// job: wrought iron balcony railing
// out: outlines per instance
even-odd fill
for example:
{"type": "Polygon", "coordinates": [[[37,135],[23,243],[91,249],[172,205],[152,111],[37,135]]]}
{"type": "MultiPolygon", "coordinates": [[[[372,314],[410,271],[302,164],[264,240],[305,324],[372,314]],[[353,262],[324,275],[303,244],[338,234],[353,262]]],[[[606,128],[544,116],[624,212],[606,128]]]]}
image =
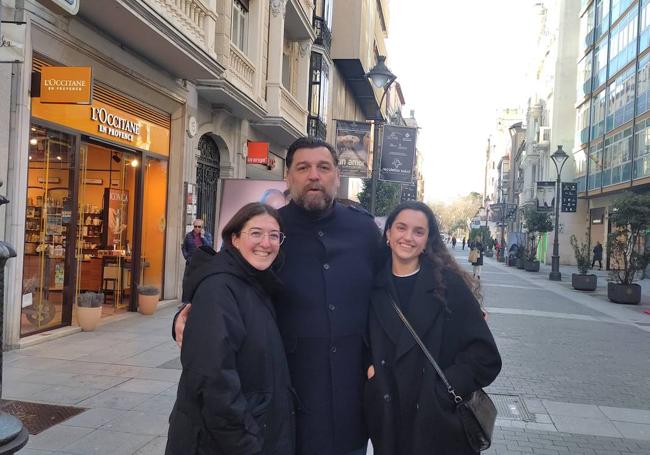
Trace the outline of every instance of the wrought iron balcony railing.
{"type": "Polygon", "coordinates": [[[323,46],[328,53],[330,52],[331,48],[332,35],[328,25],[323,18],[315,16],[313,19],[313,23],[316,37],[314,44],[323,46]]]}
{"type": "Polygon", "coordinates": [[[326,141],[327,132],[327,128],[324,122],[318,117],[309,115],[308,120],[308,136],[319,138],[326,141]]]}

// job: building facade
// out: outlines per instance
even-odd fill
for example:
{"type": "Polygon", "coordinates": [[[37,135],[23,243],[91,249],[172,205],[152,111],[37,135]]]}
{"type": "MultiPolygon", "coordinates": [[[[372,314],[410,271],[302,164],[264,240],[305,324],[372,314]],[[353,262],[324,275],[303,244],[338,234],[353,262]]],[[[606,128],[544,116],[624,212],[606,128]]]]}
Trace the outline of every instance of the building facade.
{"type": "MultiPolygon", "coordinates": [[[[575,141],[576,181],[581,202],[584,206],[587,237],[592,246],[598,240],[604,245],[612,228],[608,220],[613,200],[620,191],[627,190],[646,192],[650,190],[650,108],[648,101],[650,90],[650,1],[646,0],[581,0],[579,14],[580,26],[575,141]]],[[[609,265],[605,252],[605,262],[609,265]]]]}

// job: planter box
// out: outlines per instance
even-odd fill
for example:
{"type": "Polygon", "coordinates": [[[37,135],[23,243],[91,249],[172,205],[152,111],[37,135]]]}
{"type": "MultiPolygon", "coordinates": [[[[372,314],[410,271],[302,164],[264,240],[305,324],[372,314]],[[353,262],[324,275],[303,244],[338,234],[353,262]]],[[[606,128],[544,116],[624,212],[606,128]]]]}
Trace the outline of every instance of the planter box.
{"type": "Polygon", "coordinates": [[[597,287],[597,275],[593,274],[577,274],[573,273],[572,276],[572,285],[574,289],[582,291],[595,291],[597,287]]]}
{"type": "Polygon", "coordinates": [[[610,282],[608,284],[608,289],[607,293],[609,300],[615,303],[626,304],[639,304],[641,300],[641,286],[635,283],[627,285],[610,282]]]}
{"type": "Polygon", "coordinates": [[[517,257],[516,267],[519,269],[525,269],[525,263],[526,263],[524,259],[518,258],[517,257]]]}
{"type": "Polygon", "coordinates": [[[139,312],[144,315],[153,315],[157,309],[157,305],[159,301],[159,294],[153,295],[146,295],[138,294],[138,304],[139,312]]]}
{"type": "Polygon", "coordinates": [[[96,327],[100,319],[101,319],[102,307],[89,308],[87,307],[80,307],[76,306],[76,314],[77,320],[79,325],[83,331],[93,331],[96,327]]]}
{"type": "Polygon", "coordinates": [[[540,268],[540,262],[538,261],[526,261],[524,267],[526,271],[531,272],[539,272],[540,268]]]}

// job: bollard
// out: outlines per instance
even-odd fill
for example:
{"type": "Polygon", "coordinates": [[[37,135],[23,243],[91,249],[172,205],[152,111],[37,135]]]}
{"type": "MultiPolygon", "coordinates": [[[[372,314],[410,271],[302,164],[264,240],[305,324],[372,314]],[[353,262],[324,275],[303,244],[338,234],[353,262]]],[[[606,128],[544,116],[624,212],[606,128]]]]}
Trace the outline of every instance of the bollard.
{"type": "MultiPolygon", "coordinates": [[[[0,455],[13,454],[25,446],[28,440],[29,436],[27,431],[20,420],[13,416],[4,412],[0,411],[0,455]]],[[[4,241],[0,241],[0,399],[2,395],[2,371],[3,349],[4,298],[4,270],[6,262],[11,258],[16,257],[16,253],[13,247],[4,241]]],[[[5,196],[4,196],[0,194],[0,207],[10,202],[5,196]]],[[[0,187],[4,184],[0,180],[0,187]]]]}

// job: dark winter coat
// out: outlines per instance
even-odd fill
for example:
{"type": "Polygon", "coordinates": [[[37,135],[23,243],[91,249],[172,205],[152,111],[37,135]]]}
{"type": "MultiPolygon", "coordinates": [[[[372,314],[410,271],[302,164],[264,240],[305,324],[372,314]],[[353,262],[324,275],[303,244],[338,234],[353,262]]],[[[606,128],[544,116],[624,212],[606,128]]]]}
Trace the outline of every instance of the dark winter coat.
{"type": "MultiPolygon", "coordinates": [[[[452,400],[439,378],[397,315],[391,303],[393,288],[390,262],[375,281],[369,318],[369,333],[375,376],[366,383],[364,399],[369,431],[376,455],[462,455],[474,453],[467,444],[463,429],[452,400]]],[[[408,307],[407,317],[442,369],[458,395],[466,398],[474,391],[491,383],[497,376],[501,368],[501,359],[491,333],[484,319],[478,303],[462,279],[453,272],[444,272],[446,303],[449,310],[433,295],[434,287],[430,262],[424,259],[408,307]]]]}
{"type": "Polygon", "coordinates": [[[471,247],[472,249],[476,249],[479,251],[479,255],[477,261],[472,263],[473,266],[482,266],[483,264],[484,252],[485,249],[482,243],[478,241],[476,241],[472,243],[471,247]]]}
{"type": "Polygon", "coordinates": [[[328,214],[319,218],[292,203],[279,210],[287,238],[282,247],[286,261],[278,273],[286,287],[279,298],[278,321],[285,342],[292,382],[301,401],[301,407],[296,413],[298,455],[341,455],[366,445],[368,437],[363,415],[362,398],[366,374],[368,355],[364,342],[371,288],[375,274],[380,241],[379,231],[370,215],[361,210],[336,203],[328,214]]]}
{"type": "Polygon", "coordinates": [[[603,252],[603,248],[601,244],[596,244],[594,248],[593,249],[593,260],[596,261],[601,261],[602,259],[603,252]]]}
{"type": "Polygon", "coordinates": [[[178,388],[177,399],[171,414],[166,455],[254,455],[289,455],[294,453],[295,440],[293,398],[283,343],[275,321],[276,315],[269,293],[278,291],[279,282],[270,271],[260,272],[251,267],[234,249],[216,253],[205,246],[195,252],[185,284],[192,304],[185,331],[181,354],[182,372],[178,388]]]}

